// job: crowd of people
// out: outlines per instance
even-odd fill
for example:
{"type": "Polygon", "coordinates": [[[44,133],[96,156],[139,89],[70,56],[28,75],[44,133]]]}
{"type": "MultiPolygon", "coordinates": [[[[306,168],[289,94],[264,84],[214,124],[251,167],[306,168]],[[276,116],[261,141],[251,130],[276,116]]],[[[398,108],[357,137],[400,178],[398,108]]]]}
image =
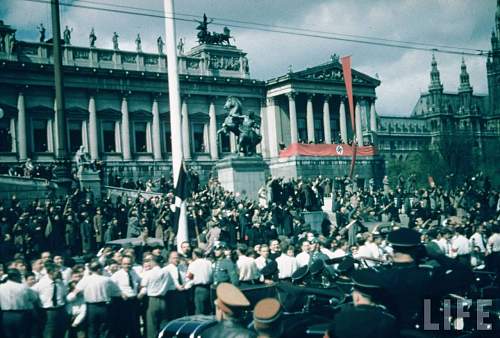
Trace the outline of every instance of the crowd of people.
{"type": "MultiPolygon", "coordinates": [[[[498,274],[500,257],[500,198],[485,176],[479,173],[459,185],[447,180],[440,186],[430,179],[428,187],[417,189],[413,179],[398,178],[396,188],[392,190],[386,177],[380,190],[371,181],[365,187],[358,179],[317,177],[313,179],[293,179],[269,178],[259,193],[259,201],[251,201],[224,190],[215,178],[202,188],[194,177],[191,186],[192,194],[188,201],[188,232],[191,238],[177,248],[175,198],[171,182],[161,181],[164,195],[148,198],[142,196],[94,199],[90,193],[77,189],[68,196],[23,204],[15,198],[0,203],[0,280],[3,337],[157,337],[162,323],[190,314],[209,314],[216,311],[218,321],[234,321],[234,327],[224,326],[225,330],[242,329],[238,323],[239,307],[246,308],[249,304],[229,284],[243,289],[258,285],[268,285],[300,281],[300,271],[310,269],[318,261],[326,262],[347,257],[368,268],[392,260],[394,266],[381,275],[372,272],[356,271],[349,275],[354,286],[352,297],[355,307],[340,313],[341,318],[370,305],[386,305],[383,313],[370,307],[369,318],[387,323],[387,332],[415,326],[414,314],[421,312],[420,302],[430,289],[435,295],[466,288],[471,281],[470,269],[482,266],[498,274]],[[415,264],[422,255],[438,261],[441,267],[431,278],[421,277],[415,264]],[[332,203],[321,224],[309,224],[304,214],[324,209],[329,198],[332,203]],[[113,240],[139,237],[141,245],[126,247],[107,244],[113,240]],[[388,288],[393,293],[381,301],[380,288],[388,288]],[[408,280],[404,286],[395,284],[402,272],[408,280]],[[415,291],[408,301],[407,288],[415,291]],[[419,245],[427,244],[423,253],[419,245]],[[217,290],[221,285],[227,292],[217,290]]],[[[359,324],[359,320],[344,321],[325,335],[344,337],[359,324]]],[[[281,330],[274,326],[267,336],[279,337],[281,330]]],[[[209,337],[222,337],[220,327],[209,337]]],[[[259,311],[254,311],[257,332],[259,311]]]]}

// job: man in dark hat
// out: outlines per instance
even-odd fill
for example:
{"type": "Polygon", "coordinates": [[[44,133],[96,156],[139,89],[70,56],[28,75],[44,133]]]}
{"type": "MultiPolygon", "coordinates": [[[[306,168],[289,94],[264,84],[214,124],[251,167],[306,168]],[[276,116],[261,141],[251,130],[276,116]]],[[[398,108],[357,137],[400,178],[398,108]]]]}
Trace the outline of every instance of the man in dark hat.
{"type": "Polygon", "coordinates": [[[415,229],[401,228],[388,233],[387,240],[393,247],[393,265],[380,272],[383,285],[387,292],[383,300],[389,311],[396,316],[401,329],[413,329],[422,325],[425,298],[430,299],[433,306],[438,306],[440,303],[439,299],[447,294],[459,291],[468,287],[472,280],[472,274],[469,268],[457,261],[449,258],[431,247],[424,247],[421,243],[421,235],[415,229]],[[426,260],[426,266],[418,265],[422,260],[426,260]]]}
{"type": "Polygon", "coordinates": [[[237,286],[239,283],[239,278],[237,273],[235,264],[229,259],[225,257],[223,253],[225,248],[228,246],[223,242],[215,242],[214,249],[215,261],[213,265],[213,281],[215,288],[219,284],[225,282],[229,282],[237,286]]]}
{"type": "Polygon", "coordinates": [[[334,318],[334,324],[327,332],[326,336],[340,338],[356,337],[361,338],[368,337],[372,338],[395,337],[399,336],[395,317],[388,313],[383,306],[379,305],[380,297],[382,293],[382,282],[379,275],[375,270],[367,269],[353,271],[351,279],[353,284],[352,298],[354,303],[344,305],[334,318]]]}
{"type": "Polygon", "coordinates": [[[255,334],[246,329],[243,323],[241,322],[243,311],[249,307],[250,303],[243,293],[235,286],[229,283],[221,283],[217,286],[215,303],[216,309],[216,318],[219,323],[202,333],[204,338],[217,338],[222,337],[229,338],[236,337],[240,338],[255,337],[255,334]]]}
{"type": "Polygon", "coordinates": [[[259,301],[256,305],[253,312],[253,318],[254,320],[253,325],[258,334],[258,338],[274,338],[281,337],[283,330],[283,323],[281,319],[282,309],[280,302],[274,298],[266,298],[259,301]]]}

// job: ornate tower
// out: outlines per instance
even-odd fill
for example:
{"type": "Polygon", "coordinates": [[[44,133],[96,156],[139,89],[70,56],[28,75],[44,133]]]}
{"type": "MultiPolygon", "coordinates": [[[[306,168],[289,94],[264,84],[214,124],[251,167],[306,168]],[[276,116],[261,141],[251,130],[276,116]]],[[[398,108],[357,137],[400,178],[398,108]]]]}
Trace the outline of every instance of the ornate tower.
{"type": "Polygon", "coordinates": [[[432,57],[430,77],[431,81],[428,88],[430,96],[430,112],[433,114],[441,112],[443,90],[443,86],[440,80],[440,74],[438,69],[436,60],[434,55],[434,53],[432,57]]]}
{"type": "Polygon", "coordinates": [[[469,77],[464,59],[462,58],[461,70],[460,77],[460,84],[458,88],[458,93],[460,100],[460,106],[459,110],[460,114],[464,114],[469,115],[472,108],[472,98],[473,88],[470,84],[469,77]]]}
{"type": "Polygon", "coordinates": [[[500,0],[497,0],[497,8],[495,18],[495,28],[492,32],[491,41],[492,48],[487,59],[487,71],[489,95],[489,114],[499,116],[500,114],[500,0]]]}

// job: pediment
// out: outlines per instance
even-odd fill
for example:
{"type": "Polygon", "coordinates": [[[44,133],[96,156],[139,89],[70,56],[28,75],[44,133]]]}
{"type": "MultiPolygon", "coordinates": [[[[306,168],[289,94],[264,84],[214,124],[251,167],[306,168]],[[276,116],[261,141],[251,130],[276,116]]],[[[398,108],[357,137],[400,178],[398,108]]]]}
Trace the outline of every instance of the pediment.
{"type": "Polygon", "coordinates": [[[118,120],[121,116],[121,111],[111,108],[107,108],[97,111],[97,115],[101,118],[109,118],[113,119],[117,118],[118,120]]]}
{"type": "Polygon", "coordinates": [[[38,106],[29,107],[27,110],[29,113],[34,114],[53,114],[54,112],[53,108],[52,108],[45,106],[38,105],[38,106]]]}
{"type": "MultiPolygon", "coordinates": [[[[291,74],[293,78],[298,79],[311,80],[330,81],[335,82],[344,83],[344,78],[343,74],[342,65],[338,62],[334,61],[325,64],[310,68],[291,74]]],[[[380,81],[367,75],[352,69],[353,85],[360,84],[365,85],[378,86],[380,83],[380,81]]]]}
{"type": "Polygon", "coordinates": [[[89,114],[88,110],[80,107],[75,106],[73,107],[67,108],[66,111],[69,114],[75,116],[86,116],[89,114]]]}

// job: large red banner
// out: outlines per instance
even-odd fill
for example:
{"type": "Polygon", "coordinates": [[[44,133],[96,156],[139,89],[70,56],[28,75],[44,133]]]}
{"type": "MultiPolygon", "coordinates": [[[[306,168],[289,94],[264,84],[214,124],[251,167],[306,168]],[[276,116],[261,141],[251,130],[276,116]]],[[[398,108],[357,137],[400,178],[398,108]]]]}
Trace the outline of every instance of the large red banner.
{"type": "Polygon", "coordinates": [[[354,140],[353,147],[351,164],[349,176],[352,178],[353,177],[356,158],[357,150],[356,130],[355,117],[354,105],[353,100],[352,79],[351,66],[351,56],[346,56],[341,58],[342,67],[343,71],[344,79],[348,101],[350,113],[352,130],[353,130],[354,140]]]}
{"type": "MultiPolygon", "coordinates": [[[[303,144],[295,143],[290,145],[285,149],[280,151],[279,157],[284,158],[295,156],[332,157],[351,157],[353,154],[354,147],[346,144],[303,144]]],[[[377,154],[377,149],[373,146],[364,146],[360,147],[356,147],[356,153],[360,156],[373,156],[377,154]]]]}

